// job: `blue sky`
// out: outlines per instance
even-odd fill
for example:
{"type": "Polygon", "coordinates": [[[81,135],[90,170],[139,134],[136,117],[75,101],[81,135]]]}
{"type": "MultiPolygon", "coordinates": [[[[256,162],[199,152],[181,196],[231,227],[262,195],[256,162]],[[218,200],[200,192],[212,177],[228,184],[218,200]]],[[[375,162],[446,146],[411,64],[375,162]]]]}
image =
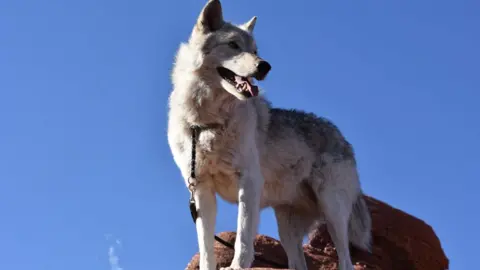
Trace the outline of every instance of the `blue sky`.
{"type": "MultiPolygon", "coordinates": [[[[166,137],[167,98],[171,88],[169,75],[173,58],[179,42],[186,40],[204,1],[144,1],[106,0],[62,1],[4,0],[0,2],[0,211],[0,269],[18,270],[113,269],[117,266],[127,270],[182,269],[197,250],[196,235],[187,207],[188,193],[171,156],[166,137]]],[[[480,1],[300,1],[223,1],[225,18],[239,24],[257,15],[256,34],[261,55],[273,65],[269,78],[261,85],[275,106],[304,109],[329,118],[337,124],[356,149],[363,188],[367,193],[426,221],[435,229],[451,262],[451,269],[470,269],[480,239],[477,226],[479,222],[478,200],[480,152],[480,102],[479,49],[480,1]]],[[[235,230],[236,207],[220,202],[217,231],[235,230]]],[[[271,210],[264,210],[259,232],[277,237],[276,226],[271,210]]]]}

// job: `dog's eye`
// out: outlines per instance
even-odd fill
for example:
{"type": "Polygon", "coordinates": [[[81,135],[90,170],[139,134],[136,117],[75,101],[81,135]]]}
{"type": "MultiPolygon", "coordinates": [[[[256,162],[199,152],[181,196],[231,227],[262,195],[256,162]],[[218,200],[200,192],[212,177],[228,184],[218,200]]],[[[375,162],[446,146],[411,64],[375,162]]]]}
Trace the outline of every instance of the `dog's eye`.
{"type": "Polygon", "coordinates": [[[233,49],[237,50],[241,48],[240,47],[236,42],[232,41],[228,43],[228,46],[233,49]]]}
{"type": "Polygon", "coordinates": [[[258,53],[257,49],[256,51],[255,49],[254,54],[257,55],[258,53]]]}

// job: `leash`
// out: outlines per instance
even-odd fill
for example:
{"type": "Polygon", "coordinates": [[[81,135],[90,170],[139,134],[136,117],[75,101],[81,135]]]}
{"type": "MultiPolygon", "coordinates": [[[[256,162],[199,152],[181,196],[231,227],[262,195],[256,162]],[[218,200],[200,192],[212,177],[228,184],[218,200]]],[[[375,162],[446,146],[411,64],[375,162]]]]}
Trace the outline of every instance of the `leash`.
{"type": "MultiPolygon", "coordinates": [[[[196,187],[196,175],[195,171],[196,165],[196,149],[197,137],[201,129],[201,126],[192,126],[191,129],[192,146],[191,153],[191,169],[190,176],[188,179],[188,188],[190,192],[189,207],[193,221],[196,225],[196,219],[197,221],[199,211],[196,207],[194,194],[196,187]]],[[[282,268],[288,268],[288,267],[261,257],[255,254],[255,260],[268,264],[275,267],[282,268]]],[[[234,250],[234,245],[224,240],[216,235],[214,235],[214,239],[218,242],[227,247],[234,250]]]]}

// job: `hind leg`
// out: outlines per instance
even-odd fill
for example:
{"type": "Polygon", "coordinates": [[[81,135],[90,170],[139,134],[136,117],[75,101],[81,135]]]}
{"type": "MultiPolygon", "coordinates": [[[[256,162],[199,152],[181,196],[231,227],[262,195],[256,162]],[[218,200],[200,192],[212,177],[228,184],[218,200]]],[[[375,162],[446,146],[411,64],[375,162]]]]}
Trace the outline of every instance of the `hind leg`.
{"type": "Polygon", "coordinates": [[[328,231],[331,237],[336,249],[338,257],[340,270],[354,270],[350,255],[349,246],[348,227],[351,210],[351,205],[350,201],[346,196],[344,191],[338,190],[331,190],[327,189],[322,191],[319,197],[319,201],[321,205],[326,221],[328,231]]]}
{"type": "Polygon", "coordinates": [[[339,262],[339,270],[354,270],[351,259],[349,247],[350,240],[349,237],[349,224],[352,211],[352,206],[360,191],[360,186],[356,166],[354,160],[339,160],[325,155],[322,160],[326,163],[321,169],[321,185],[317,185],[314,189],[317,196],[319,208],[322,210],[327,226],[328,231],[336,248],[339,262]]]}
{"type": "Polygon", "coordinates": [[[280,240],[288,258],[288,264],[289,268],[299,270],[307,270],[307,268],[302,244],[303,238],[308,231],[313,222],[313,219],[307,215],[301,215],[295,212],[291,206],[279,206],[274,208],[275,214],[277,221],[280,240]]]}

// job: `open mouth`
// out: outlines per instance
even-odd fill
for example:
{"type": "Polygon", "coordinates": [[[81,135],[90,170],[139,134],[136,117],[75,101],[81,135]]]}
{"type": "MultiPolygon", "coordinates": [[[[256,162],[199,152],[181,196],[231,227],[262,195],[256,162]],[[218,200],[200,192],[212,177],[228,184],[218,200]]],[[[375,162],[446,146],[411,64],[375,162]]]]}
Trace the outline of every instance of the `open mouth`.
{"type": "Polygon", "coordinates": [[[237,92],[242,94],[243,96],[247,97],[251,97],[258,96],[259,92],[258,87],[252,83],[253,79],[250,77],[243,77],[236,74],[232,71],[226,68],[222,67],[218,67],[217,70],[220,76],[236,88],[237,92]]]}

